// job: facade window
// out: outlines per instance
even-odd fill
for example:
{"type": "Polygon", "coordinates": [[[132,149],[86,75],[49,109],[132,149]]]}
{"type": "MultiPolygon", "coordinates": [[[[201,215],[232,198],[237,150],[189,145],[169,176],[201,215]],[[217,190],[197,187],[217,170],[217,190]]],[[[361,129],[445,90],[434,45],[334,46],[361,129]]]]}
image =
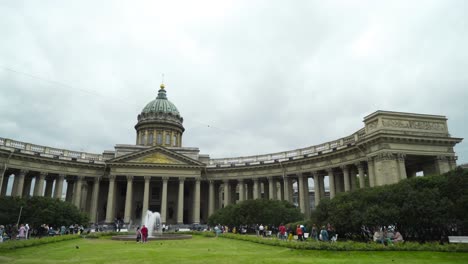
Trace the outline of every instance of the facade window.
{"type": "Polygon", "coordinates": [[[166,134],[166,138],[165,142],[166,140],[165,144],[170,146],[170,138],[171,140],[170,134],[166,134]]]}
{"type": "Polygon", "coordinates": [[[162,145],[162,135],[163,134],[159,133],[157,135],[157,143],[158,145],[162,145]]]}
{"type": "Polygon", "coordinates": [[[177,146],[177,135],[174,135],[173,138],[173,146],[177,146]]]}

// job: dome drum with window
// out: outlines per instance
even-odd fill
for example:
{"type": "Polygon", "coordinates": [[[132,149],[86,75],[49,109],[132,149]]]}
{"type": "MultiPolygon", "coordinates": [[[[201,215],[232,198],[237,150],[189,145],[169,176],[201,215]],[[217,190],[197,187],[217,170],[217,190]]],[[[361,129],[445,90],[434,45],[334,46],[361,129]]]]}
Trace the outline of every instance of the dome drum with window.
{"type": "Polygon", "coordinates": [[[158,95],[155,100],[149,102],[138,116],[138,122],[135,127],[137,134],[136,144],[146,146],[155,146],[157,145],[169,147],[182,147],[182,135],[184,131],[183,120],[176,106],[167,99],[166,92],[164,85],[162,84],[158,92],[158,95]]]}

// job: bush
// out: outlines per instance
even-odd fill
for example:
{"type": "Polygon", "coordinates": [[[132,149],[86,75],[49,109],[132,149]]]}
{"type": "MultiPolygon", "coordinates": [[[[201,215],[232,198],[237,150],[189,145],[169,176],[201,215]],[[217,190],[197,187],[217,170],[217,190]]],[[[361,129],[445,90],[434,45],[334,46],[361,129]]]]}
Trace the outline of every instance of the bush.
{"type": "Polygon", "coordinates": [[[13,250],[19,248],[27,247],[36,246],[44,244],[53,243],[63,241],[71,240],[80,238],[80,236],[76,235],[65,235],[61,236],[47,237],[40,239],[16,240],[8,241],[1,243],[0,244],[0,252],[5,251],[13,250]]]}
{"type": "MultiPolygon", "coordinates": [[[[450,252],[468,252],[468,244],[448,244],[442,245],[438,243],[426,243],[422,244],[413,242],[400,243],[387,246],[377,243],[368,243],[348,241],[341,241],[336,243],[320,242],[310,239],[304,242],[288,241],[284,241],[276,239],[266,239],[261,237],[224,233],[220,237],[229,239],[233,239],[268,245],[277,246],[295,249],[314,250],[345,251],[427,251],[450,252]]],[[[207,237],[214,237],[215,235],[211,232],[192,232],[193,235],[201,235],[207,237]]]]}

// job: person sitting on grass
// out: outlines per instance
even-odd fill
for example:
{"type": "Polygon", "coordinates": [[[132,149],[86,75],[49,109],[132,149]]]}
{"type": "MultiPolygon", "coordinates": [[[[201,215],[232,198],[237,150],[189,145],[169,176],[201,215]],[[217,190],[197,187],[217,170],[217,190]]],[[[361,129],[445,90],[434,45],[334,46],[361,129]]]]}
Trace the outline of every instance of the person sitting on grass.
{"type": "Polygon", "coordinates": [[[403,236],[401,234],[397,229],[395,229],[395,233],[392,240],[394,242],[392,243],[397,243],[404,242],[403,236]]]}

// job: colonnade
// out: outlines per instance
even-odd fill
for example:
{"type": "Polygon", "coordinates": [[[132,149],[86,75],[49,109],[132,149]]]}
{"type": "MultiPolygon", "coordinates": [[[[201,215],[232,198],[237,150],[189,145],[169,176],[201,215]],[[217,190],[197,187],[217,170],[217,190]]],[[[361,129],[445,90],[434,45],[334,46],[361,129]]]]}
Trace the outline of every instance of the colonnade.
{"type": "Polygon", "coordinates": [[[169,214],[172,222],[179,224],[188,223],[200,223],[201,211],[204,216],[209,216],[219,209],[233,203],[260,198],[293,202],[293,196],[297,193],[297,205],[306,216],[311,212],[309,179],[313,179],[314,206],[318,205],[320,201],[328,196],[332,199],[340,192],[348,192],[358,188],[370,187],[395,183],[405,178],[415,176],[416,171],[423,169],[425,174],[445,172],[456,167],[455,158],[446,156],[438,156],[422,167],[412,167],[406,161],[406,156],[402,154],[380,154],[355,163],[295,173],[257,177],[256,176],[239,178],[219,177],[216,171],[210,171],[202,178],[113,175],[87,177],[78,175],[57,174],[19,169],[8,169],[1,179],[2,183],[0,195],[6,196],[10,175],[14,175],[11,191],[11,195],[21,197],[31,195],[52,197],[62,199],[62,194],[67,183],[65,199],[90,215],[90,222],[104,221],[111,224],[117,216],[118,212],[126,223],[138,219],[138,215],[155,207],[151,202],[156,198],[163,223],[167,223],[169,214]],[[328,177],[329,187],[326,193],[324,178],[328,177]],[[155,185],[160,191],[154,192],[155,185]],[[297,192],[293,189],[294,182],[297,192]],[[35,185],[31,186],[34,178],[35,185]],[[202,195],[201,188],[205,190],[202,195]]]}

